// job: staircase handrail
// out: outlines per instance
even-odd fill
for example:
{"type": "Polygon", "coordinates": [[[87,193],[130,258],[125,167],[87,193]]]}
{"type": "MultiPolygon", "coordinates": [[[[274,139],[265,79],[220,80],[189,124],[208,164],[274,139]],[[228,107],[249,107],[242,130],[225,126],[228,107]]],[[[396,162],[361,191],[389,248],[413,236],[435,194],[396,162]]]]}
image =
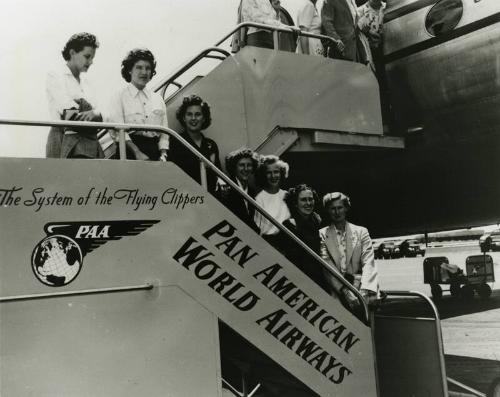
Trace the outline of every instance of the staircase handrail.
{"type": "Polygon", "coordinates": [[[10,119],[6,119],[0,118],[0,125],[14,125],[56,127],[83,127],[103,129],[111,129],[118,130],[120,135],[119,143],[120,149],[120,159],[125,161],[125,131],[130,130],[147,130],[169,135],[177,140],[199,159],[202,178],[202,184],[206,189],[206,169],[207,167],[240,195],[280,231],[284,233],[310,255],[338,280],[357,297],[364,310],[364,320],[365,324],[370,325],[370,320],[368,306],[361,294],[353,285],[348,282],[336,268],[329,265],[315,252],[289,230],[276,220],[266,211],[249,195],[239,187],[236,183],[220,170],[215,165],[175,131],[169,128],[155,125],[139,124],[129,124],[106,122],[57,121],[45,121],[10,119]]]}
{"type": "Polygon", "coordinates": [[[244,22],[239,24],[232,30],[221,39],[215,43],[215,48],[221,44],[234,34],[237,31],[243,28],[248,27],[253,27],[261,29],[274,31],[279,32],[294,33],[300,36],[309,37],[332,42],[332,44],[336,44],[339,41],[329,36],[307,32],[308,31],[303,31],[295,27],[281,27],[275,26],[252,22],[244,22]]]}
{"type": "Polygon", "coordinates": [[[338,42],[334,38],[327,36],[303,31],[297,28],[273,26],[259,23],[249,22],[244,22],[239,24],[228,33],[213,46],[203,50],[182,65],[167,77],[162,80],[155,86],[154,91],[157,92],[165,88],[201,60],[208,57],[214,57],[209,55],[212,52],[218,52],[225,56],[224,59],[230,56],[230,52],[219,47],[222,43],[232,36],[234,33],[243,28],[252,27],[279,32],[294,33],[300,36],[315,38],[336,44],[338,42]]]}
{"type": "Polygon", "coordinates": [[[197,63],[201,60],[208,57],[210,58],[214,58],[214,56],[208,55],[212,52],[217,52],[225,56],[224,59],[230,56],[230,53],[226,50],[216,47],[208,47],[200,52],[192,58],[183,64],[167,77],[162,80],[157,84],[155,86],[153,90],[157,92],[167,87],[172,83],[174,83],[176,79],[197,63]]]}

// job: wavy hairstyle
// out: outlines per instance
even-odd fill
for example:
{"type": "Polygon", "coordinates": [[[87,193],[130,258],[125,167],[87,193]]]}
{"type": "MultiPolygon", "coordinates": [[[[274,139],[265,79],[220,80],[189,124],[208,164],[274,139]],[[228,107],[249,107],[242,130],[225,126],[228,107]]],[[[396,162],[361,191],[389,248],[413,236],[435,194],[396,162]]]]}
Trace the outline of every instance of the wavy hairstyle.
{"type": "Polygon", "coordinates": [[[151,51],[145,48],[137,48],[128,52],[125,58],[123,59],[121,67],[121,74],[127,83],[131,81],[131,71],[134,66],[138,61],[143,60],[149,62],[151,66],[151,79],[156,73],[156,62],[154,56],[151,51]]]}
{"type": "Polygon", "coordinates": [[[319,202],[319,198],[316,191],[311,187],[305,184],[300,184],[296,186],[289,189],[285,197],[285,201],[291,211],[296,211],[298,200],[299,194],[304,191],[311,191],[313,195],[314,203],[315,201],[315,207],[319,202]]]}
{"type": "Polygon", "coordinates": [[[77,33],[72,35],[65,45],[61,53],[65,61],[69,61],[71,56],[70,55],[70,50],[73,50],[78,53],[82,51],[86,46],[96,49],[99,47],[99,43],[95,35],[85,32],[77,33]]]}
{"type": "Polygon", "coordinates": [[[322,200],[324,208],[327,209],[327,208],[332,202],[340,199],[343,203],[346,208],[349,209],[351,208],[351,203],[350,198],[346,195],[340,192],[334,192],[332,193],[328,193],[324,196],[322,200]]]}
{"type": "Polygon", "coordinates": [[[277,156],[273,155],[265,155],[261,157],[260,162],[255,174],[256,180],[257,185],[261,188],[265,188],[267,181],[266,174],[267,170],[267,166],[276,164],[280,167],[281,182],[284,182],[288,175],[289,169],[289,165],[277,156]]]}
{"type": "Polygon", "coordinates": [[[189,106],[200,106],[201,108],[204,119],[201,129],[203,130],[209,127],[212,121],[211,114],[210,106],[200,97],[196,95],[191,95],[183,98],[182,103],[176,112],[176,117],[179,122],[185,130],[186,126],[184,119],[185,115],[189,106]]]}
{"type": "Polygon", "coordinates": [[[230,177],[235,178],[236,174],[236,170],[237,164],[241,159],[246,158],[251,159],[252,164],[254,173],[257,169],[259,164],[258,154],[252,150],[247,148],[241,148],[231,152],[227,155],[225,160],[226,170],[230,177]]]}

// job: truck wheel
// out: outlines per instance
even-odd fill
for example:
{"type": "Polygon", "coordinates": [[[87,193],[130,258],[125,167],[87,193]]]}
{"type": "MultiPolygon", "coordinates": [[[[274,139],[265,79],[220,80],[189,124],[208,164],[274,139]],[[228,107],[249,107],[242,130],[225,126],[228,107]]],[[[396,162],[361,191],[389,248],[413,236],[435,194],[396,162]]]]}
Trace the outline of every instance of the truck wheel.
{"type": "Polygon", "coordinates": [[[453,297],[457,297],[461,295],[460,294],[461,288],[459,283],[451,283],[450,286],[450,292],[453,297]]]}
{"type": "Polygon", "coordinates": [[[436,300],[440,300],[442,297],[442,289],[440,285],[438,284],[432,284],[431,287],[431,291],[432,297],[436,300]]]}
{"type": "Polygon", "coordinates": [[[488,237],[484,242],[482,246],[481,247],[481,251],[483,252],[487,252],[491,250],[491,247],[492,241],[491,237],[488,237]]]}
{"type": "Polygon", "coordinates": [[[470,300],[473,299],[474,295],[474,289],[472,286],[468,285],[463,285],[461,288],[461,295],[462,299],[466,300],[470,300]]]}
{"type": "Polygon", "coordinates": [[[487,284],[482,284],[478,286],[477,291],[479,295],[482,299],[486,299],[490,297],[492,292],[491,287],[487,284]]]}

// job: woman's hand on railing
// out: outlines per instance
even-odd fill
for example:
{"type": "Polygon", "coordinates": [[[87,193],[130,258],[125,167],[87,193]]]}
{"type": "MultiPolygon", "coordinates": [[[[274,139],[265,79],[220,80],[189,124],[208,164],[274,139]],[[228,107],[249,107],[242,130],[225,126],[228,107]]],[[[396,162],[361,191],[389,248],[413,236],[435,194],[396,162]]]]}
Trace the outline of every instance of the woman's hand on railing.
{"type": "Polygon", "coordinates": [[[361,306],[361,302],[360,302],[358,297],[350,290],[344,286],[344,287],[341,288],[340,292],[342,296],[341,295],[341,299],[342,301],[342,297],[344,301],[351,310],[355,310],[361,306]]]}
{"type": "Polygon", "coordinates": [[[166,149],[162,149],[161,148],[160,153],[159,161],[166,162],[167,160],[167,151],[166,149]]]}
{"type": "Polygon", "coordinates": [[[227,198],[228,195],[231,188],[225,181],[220,178],[218,178],[216,184],[216,192],[219,197],[223,199],[227,198]]]}
{"type": "Polygon", "coordinates": [[[377,302],[378,300],[377,293],[373,291],[364,289],[361,289],[360,292],[363,298],[369,307],[370,306],[374,306],[377,302]]]}

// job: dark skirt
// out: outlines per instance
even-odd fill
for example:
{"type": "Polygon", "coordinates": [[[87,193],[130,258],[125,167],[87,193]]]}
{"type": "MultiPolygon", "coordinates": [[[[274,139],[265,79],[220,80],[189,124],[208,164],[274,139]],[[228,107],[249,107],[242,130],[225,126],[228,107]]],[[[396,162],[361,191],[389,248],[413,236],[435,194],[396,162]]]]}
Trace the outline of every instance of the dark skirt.
{"type": "Polygon", "coordinates": [[[160,152],[158,147],[159,139],[158,137],[147,137],[134,134],[131,134],[130,137],[132,141],[138,148],[141,152],[148,156],[150,160],[157,161],[160,157],[160,152]]]}
{"type": "Polygon", "coordinates": [[[99,159],[104,158],[104,154],[98,140],[95,136],[90,136],[79,132],[75,134],[67,134],[63,136],[61,154],[61,158],[76,158],[99,159]]]}
{"type": "Polygon", "coordinates": [[[249,46],[253,46],[263,48],[273,49],[274,48],[274,44],[273,37],[272,33],[264,31],[258,31],[247,35],[247,45],[249,46]]]}
{"type": "Polygon", "coordinates": [[[46,146],[46,158],[61,158],[61,150],[64,133],[63,129],[58,127],[51,127],[48,136],[46,146]]]}
{"type": "Polygon", "coordinates": [[[46,147],[46,158],[87,158],[89,159],[104,158],[104,154],[99,142],[95,134],[90,134],[88,132],[79,132],[75,134],[65,134],[63,128],[52,127],[49,132],[46,147]]]}

